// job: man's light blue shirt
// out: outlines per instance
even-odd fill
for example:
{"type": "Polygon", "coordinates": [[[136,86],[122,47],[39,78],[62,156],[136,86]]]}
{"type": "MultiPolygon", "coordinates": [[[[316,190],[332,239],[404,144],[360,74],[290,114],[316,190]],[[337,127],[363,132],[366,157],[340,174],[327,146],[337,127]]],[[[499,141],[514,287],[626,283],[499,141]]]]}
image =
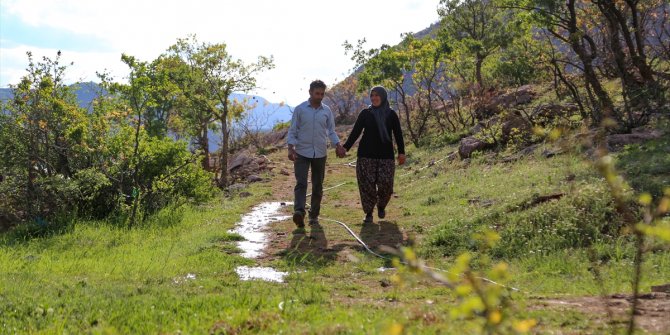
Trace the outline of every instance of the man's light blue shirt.
{"type": "Polygon", "coordinates": [[[308,100],[295,107],[293,112],[291,124],[287,137],[287,144],[295,146],[296,154],[309,158],[321,158],[327,156],[327,142],[329,138],[333,146],[340,142],[334,128],[334,117],[330,108],[323,103],[316,109],[311,106],[308,100]]]}

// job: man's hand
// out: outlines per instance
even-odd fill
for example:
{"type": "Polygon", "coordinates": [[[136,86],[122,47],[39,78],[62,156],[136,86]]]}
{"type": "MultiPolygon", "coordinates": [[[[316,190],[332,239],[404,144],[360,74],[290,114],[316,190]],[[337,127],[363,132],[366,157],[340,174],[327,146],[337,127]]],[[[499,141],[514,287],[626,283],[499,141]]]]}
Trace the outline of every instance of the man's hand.
{"type": "Polygon", "coordinates": [[[337,157],[342,158],[346,156],[346,150],[339,142],[336,146],[336,153],[337,157]]]}
{"type": "Polygon", "coordinates": [[[406,160],[405,154],[398,154],[398,164],[400,165],[404,165],[406,160]]]}
{"type": "Polygon", "coordinates": [[[289,145],[288,150],[288,159],[291,161],[295,161],[297,157],[297,154],[293,146],[289,145]]]}

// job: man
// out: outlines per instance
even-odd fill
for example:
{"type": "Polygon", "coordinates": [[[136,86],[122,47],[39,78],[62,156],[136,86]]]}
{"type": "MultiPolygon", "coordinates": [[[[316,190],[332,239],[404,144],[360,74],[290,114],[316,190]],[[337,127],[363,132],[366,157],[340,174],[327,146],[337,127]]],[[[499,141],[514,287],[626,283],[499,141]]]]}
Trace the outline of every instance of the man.
{"type": "Polygon", "coordinates": [[[343,158],[346,152],[342,146],[334,129],[334,119],[331,109],[326,105],[322,103],[326,88],[325,82],[316,79],[310,85],[309,93],[310,98],[296,107],[293,112],[291,124],[287,135],[288,151],[288,159],[294,162],[294,172],[296,180],[296,185],[294,189],[294,209],[293,220],[299,229],[304,227],[308,170],[312,170],[312,191],[309,224],[318,224],[318,219],[322,197],[327,153],[327,139],[336,146],[336,155],[343,158]]]}

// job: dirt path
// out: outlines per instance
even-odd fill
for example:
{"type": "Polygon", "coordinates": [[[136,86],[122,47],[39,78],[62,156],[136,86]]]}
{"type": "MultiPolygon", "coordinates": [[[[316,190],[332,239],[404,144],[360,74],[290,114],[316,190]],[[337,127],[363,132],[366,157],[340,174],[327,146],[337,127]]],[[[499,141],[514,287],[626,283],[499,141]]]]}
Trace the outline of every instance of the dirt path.
{"type": "MultiPolygon", "coordinates": [[[[388,220],[378,220],[372,225],[362,225],[363,214],[360,208],[359,197],[355,180],[355,169],[340,160],[329,159],[327,163],[321,217],[344,221],[371,249],[375,250],[381,245],[397,246],[407,241],[407,235],[390,214],[388,220]]],[[[364,249],[344,228],[337,224],[322,219],[319,225],[309,226],[303,231],[296,230],[295,224],[289,219],[269,225],[270,242],[262,257],[269,261],[282,257],[303,255],[308,254],[313,260],[332,261],[346,261],[351,250],[360,251],[364,249]]],[[[289,175],[277,174],[272,183],[272,190],[274,201],[281,201],[292,202],[295,182],[292,163],[287,160],[274,162],[278,169],[289,172],[289,175]]],[[[292,214],[293,206],[284,206],[283,210],[286,215],[292,214]]],[[[310,182],[308,193],[312,190],[310,182]]]]}
{"type": "MultiPolygon", "coordinates": [[[[617,328],[625,328],[629,319],[630,310],[632,299],[631,295],[616,294],[605,297],[579,297],[557,298],[538,299],[535,304],[531,305],[530,309],[544,309],[575,310],[589,316],[590,320],[606,329],[610,326],[617,328]]],[[[670,294],[655,292],[641,295],[639,300],[639,306],[635,319],[637,327],[641,328],[649,332],[665,334],[670,333],[670,294]]]]}

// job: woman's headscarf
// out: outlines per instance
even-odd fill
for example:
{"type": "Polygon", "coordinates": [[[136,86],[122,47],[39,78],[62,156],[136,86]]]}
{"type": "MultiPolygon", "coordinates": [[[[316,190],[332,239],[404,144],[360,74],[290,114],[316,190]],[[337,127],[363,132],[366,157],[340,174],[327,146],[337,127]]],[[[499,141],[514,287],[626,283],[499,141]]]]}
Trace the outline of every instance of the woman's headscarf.
{"type": "Polygon", "coordinates": [[[391,141],[386,125],[386,121],[389,114],[393,112],[390,107],[388,100],[388,96],[387,92],[385,88],[381,86],[376,86],[371,89],[371,93],[373,92],[381,97],[381,103],[379,107],[376,107],[370,104],[370,108],[376,120],[377,125],[380,136],[383,143],[387,143],[391,141]]]}

